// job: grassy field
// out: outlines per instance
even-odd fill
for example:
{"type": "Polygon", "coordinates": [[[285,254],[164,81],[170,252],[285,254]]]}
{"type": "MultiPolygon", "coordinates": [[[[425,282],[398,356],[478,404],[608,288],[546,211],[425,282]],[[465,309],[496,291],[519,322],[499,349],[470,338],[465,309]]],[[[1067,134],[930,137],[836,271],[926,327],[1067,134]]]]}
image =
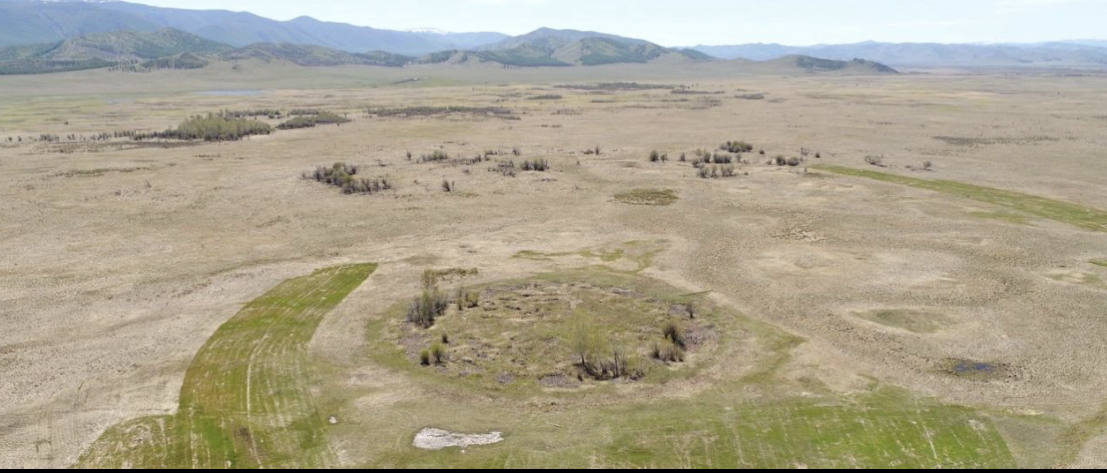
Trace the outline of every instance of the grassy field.
{"type": "MultiPolygon", "coordinates": [[[[971,410],[916,401],[893,391],[882,391],[845,399],[787,397],[770,400],[748,401],[748,390],[740,401],[722,393],[690,400],[670,400],[657,404],[639,404],[623,407],[599,407],[580,412],[540,415],[505,412],[517,416],[503,421],[511,426],[504,444],[467,450],[463,455],[457,451],[423,452],[387,441],[389,447],[377,452],[366,467],[463,468],[613,467],[638,468],[863,468],[1015,468],[1009,449],[989,421],[971,410]]],[[[772,391],[758,393],[771,397],[772,391]]]]}
{"type": "MultiPolygon", "coordinates": [[[[978,201],[992,204],[1032,216],[1056,221],[1099,232],[1107,232],[1107,211],[1082,206],[1075,204],[1012,191],[986,187],[945,180],[931,180],[908,177],[882,172],[830,165],[820,165],[813,168],[847,176],[861,177],[955,195],[978,201]]],[[[1023,220],[1009,214],[1002,214],[1004,220],[1023,223],[1023,220]]],[[[990,216],[999,216],[1000,214],[991,214],[990,216]]]]}
{"type": "Polygon", "coordinates": [[[376,264],[363,264],[320,270],[312,275],[287,281],[250,303],[216,332],[196,356],[187,372],[182,389],[179,409],[175,416],[138,419],[110,429],[80,459],[78,467],[135,468],[234,468],[313,467],[332,464],[332,454],[321,431],[328,421],[309,391],[320,381],[306,354],[306,347],[323,317],[376,270],[376,264]]]}

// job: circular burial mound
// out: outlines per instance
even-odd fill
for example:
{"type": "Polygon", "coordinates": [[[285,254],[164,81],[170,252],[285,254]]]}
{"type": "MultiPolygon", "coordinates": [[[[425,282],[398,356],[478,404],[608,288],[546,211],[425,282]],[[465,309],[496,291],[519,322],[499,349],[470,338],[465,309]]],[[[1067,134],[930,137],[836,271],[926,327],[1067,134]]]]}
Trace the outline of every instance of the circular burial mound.
{"type": "Polygon", "coordinates": [[[484,385],[538,386],[555,389],[574,389],[602,383],[638,384],[662,382],[691,375],[713,358],[719,342],[720,311],[696,295],[681,295],[679,291],[651,280],[627,274],[597,271],[540,276],[532,279],[497,283],[471,288],[437,288],[441,301],[448,303],[430,324],[412,316],[425,301],[434,299],[434,288],[394,311],[382,335],[399,349],[409,366],[440,375],[471,380],[484,385]]]}

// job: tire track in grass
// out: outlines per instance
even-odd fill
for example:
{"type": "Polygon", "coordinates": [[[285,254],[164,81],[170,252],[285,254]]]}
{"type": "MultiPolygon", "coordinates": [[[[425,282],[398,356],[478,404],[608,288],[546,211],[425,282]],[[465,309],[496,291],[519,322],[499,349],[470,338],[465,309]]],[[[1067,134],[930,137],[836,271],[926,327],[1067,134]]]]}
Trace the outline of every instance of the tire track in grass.
{"type": "Polygon", "coordinates": [[[923,179],[882,172],[832,165],[816,165],[811,168],[840,175],[864,178],[958,196],[1012,210],[1036,217],[1056,221],[1095,232],[1107,232],[1107,211],[1088,207],[1072,203],[1009,190],[980,186],[955,181],[923,179]]]}
{"type": "Polygon", "coordinates": [[[366,280],[378,267],[373,263],[322,269],[310,275],[285,281],[249,304],[216,331],[196,356],[185,375],[177,415],[149,417],[130,421],[107,430],[79,459],[76,467],[139,468],[305,468],[330,466],[334,457],[324,438],[325,420],[320,414],[309,390],[318,383],[306,349],[323,317],[366,280]]]}

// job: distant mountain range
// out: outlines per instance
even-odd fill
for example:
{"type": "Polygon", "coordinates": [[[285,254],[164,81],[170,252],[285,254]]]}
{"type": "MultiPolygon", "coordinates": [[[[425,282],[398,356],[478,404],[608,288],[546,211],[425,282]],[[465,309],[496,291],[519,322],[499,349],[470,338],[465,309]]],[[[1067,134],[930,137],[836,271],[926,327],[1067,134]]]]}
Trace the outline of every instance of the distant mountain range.
{"type": "Polygon", "coordinates": [[[153,33],[128,30],[80,36],[52,43],[16,46],[0,49],[0,74],[32,74],[116,67],[131,70],[203,68],[215,61],[242,61],[285,62],[307,67],[355,65],[398,67],[434,64],[491,64],[507,67],[556,67],[593,66],[664,61],[668,63],[728,63],[741,72],[783,73],[889,74],[897,71],[884,65],[864,60],[839,61],[800,56],[788,56],[771,61],[758,62],[745,60],[721,61],[693,50],[668,49],[645,41],[596,33],[545,29],[473,50],[446,50],[418,57],[383,52],[351,53],[321,46],[284,43],[256,43],[239,48],[166,27],[153,33]]]}
{"type": "Polygon", "coordinates": [[[55,42],[78,36],[126,30],[149,32],[170,28],[192,33],[203,38],[237,47],[260,43],[314,45],[354,53],[378,50],[414,56],[450,49],[469,49],[503,40],[509,36],[498,33],[445,33],[396,31],[319,21],[305,16],[285,22],[268,19],[249,13],[214,10],[189,10],[153,7],[145,5],[111,1],[96,2],[78,1],[0,0],[0,47],[55,42]]]}
{"type": "Polygon", "coordinates": [[[515,67],[550,67],[595,66],[608,64],[749,59],[757,61],[781,61],[805,71],[862,71],[885,73],[893,67],[1011,67],[1107,67],[1107,41],[1087,40],[1034,44],[903,44],[868,42],[855,44],[800,47],[770,44],[668,48],[643,40],[596,32],[544,28],[515,37],[497,33],[446,33],[429,30],[396,31],[329,22],[303,17],[288,21],[276,21],[248,13],[217,10],[170,9],[116,1],[82,0],[0,0],[0,73],[35,73],[97,68],[127,63],[128,67],[195,68],[217,60],[243,60],[286,61],[305,66],[342,65],[371,65],[395,67],[406,65],[495,63],[515,67]],[[836,61],[832,65],[814,58],[836,61]]]}
{"type": "Polygon", "coordinates": [[[1084,40],[1080,41],[1031,44],[1001,44],[995,45],[916,43],[890,43],[870,42],[842,45],[821,45],[805,47],[788,46],[777,44],[752,44],[725,46],[697,46],[692,49],[718,58],[733,59],[769,60],[791,55],[805,55],[838,60],[861,58],[898,67],[947,67],[1066,66],[1107,66],[1107,41],[1084,40]]]}

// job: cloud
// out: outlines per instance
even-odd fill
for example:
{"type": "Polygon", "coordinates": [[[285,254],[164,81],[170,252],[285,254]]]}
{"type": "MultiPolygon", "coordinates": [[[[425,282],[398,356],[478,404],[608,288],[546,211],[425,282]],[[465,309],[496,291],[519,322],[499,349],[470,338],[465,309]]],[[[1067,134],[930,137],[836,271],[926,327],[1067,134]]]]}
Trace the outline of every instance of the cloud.
{"type": "Polygon", "coordinates": [[[547,3],[552,0],[464,0],[464,3],[485,6],[529,6],[547,3]]]}
{"type": "Polygon", "coordinates": [[[997,10],[1002,13],[1021,13],[1048,8],[1090,3],[1107,3],[1102,0],[998,0],[996,3],[997,10]]]}

